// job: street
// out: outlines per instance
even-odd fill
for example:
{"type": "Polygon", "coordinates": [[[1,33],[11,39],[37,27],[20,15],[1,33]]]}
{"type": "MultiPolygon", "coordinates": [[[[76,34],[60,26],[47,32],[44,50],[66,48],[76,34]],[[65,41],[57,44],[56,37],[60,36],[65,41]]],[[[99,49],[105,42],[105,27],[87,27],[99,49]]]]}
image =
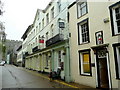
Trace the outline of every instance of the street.
{"type": "MultiPolygon", "coordinates": [[[[2,72],[2,80],[1,79],[0,81],[2,81],[2,89],[3,88],[62,88],[57,86],[55,82],[51,82],[47,79],[45,79],[41,77],[35,75],[29,72],[27,72],[24,70],[18,67],[11,65],[7,65],[3,66],[0,66],[0,69],[3,69],[1,70],[2,72]]],[[[1,82],[0,83],[1,85],[1,82]]]]}

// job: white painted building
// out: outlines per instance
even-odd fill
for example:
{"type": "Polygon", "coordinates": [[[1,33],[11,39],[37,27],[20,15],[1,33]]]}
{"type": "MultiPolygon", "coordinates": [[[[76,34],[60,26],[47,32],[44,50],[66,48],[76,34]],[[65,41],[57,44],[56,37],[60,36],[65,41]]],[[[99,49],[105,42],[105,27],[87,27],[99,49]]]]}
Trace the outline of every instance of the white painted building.
{"type": "Polygon", "coordinates": [[[25,56],[25,67],[30,69],[35,70],[42,72],[49,73],[50,71],[50,70],[58,72],[57,71],[60,66],[61,69],[60,78],[68,82],[70,82],[70,68],[69,48],[69,38],[68,23],[67,19],[68,15],[68,8],[67,8],[70,2],[67,1],[69,0],[52,0],[47,6],[44,10],[42,10],[38,9],[35,16],[34,21],[30,28],[27,29],[23,36],[23,45],[26,45],[24,46],[23,47],[23,51],[27,53],[28,55],[25,56]]]}

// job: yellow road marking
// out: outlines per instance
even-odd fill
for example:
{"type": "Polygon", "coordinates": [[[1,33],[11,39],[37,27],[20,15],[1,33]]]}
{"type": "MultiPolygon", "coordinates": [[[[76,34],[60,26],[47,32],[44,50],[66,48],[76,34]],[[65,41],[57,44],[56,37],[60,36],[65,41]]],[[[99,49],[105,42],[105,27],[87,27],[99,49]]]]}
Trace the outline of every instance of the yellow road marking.
{"type": "MultiPolygon", "coordinates": [[[[22,70],[24,70],[33,74],[37,76],[43,77],[44,78],[50,80],[50,78],[45,76],[38,73],[35,73],[32,71],[25,69],[22,68],[22,70]]],[[[79,88],[79,87],[71,85],[61,81],[56,80],[52,80],[56,82],[64,85],[67,86],[74,88],[79,88]]],[[[21,69],[21,68],[20,67],[20,69],[21,69]]]]}

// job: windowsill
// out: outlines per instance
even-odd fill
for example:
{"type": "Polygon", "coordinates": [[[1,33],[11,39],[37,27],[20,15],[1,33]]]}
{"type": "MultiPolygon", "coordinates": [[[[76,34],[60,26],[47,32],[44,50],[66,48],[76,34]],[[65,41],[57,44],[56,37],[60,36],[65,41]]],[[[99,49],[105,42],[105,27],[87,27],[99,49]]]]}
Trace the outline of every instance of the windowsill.
{"type": "Polygon", "coordinates": [[[91,42],[82,42],[84,43],[79,43],[79,45],[82,45],[90,43],[91,42]]]}
{"type": "Polygon", "coordinates": [[[45,69],[50,69],[47,67],[45,67],[45,69]]]}
{"type": "Polygon", "coordinates": [[[77,17],[77,19],[79,19],[87,14],[88,14],[88,12],[82,15],[77,17]]]}
{"type": "Polygon", "coordinates": [[[116,36],[120,35],[120,33],[118,33],[111,36],[116,36]]]}
{"type": "Polygon", "coordinates": [[[92,74],[87,74],[83,73],[79,75],[84,76],[90,76],[91,78],[92,74]]]}

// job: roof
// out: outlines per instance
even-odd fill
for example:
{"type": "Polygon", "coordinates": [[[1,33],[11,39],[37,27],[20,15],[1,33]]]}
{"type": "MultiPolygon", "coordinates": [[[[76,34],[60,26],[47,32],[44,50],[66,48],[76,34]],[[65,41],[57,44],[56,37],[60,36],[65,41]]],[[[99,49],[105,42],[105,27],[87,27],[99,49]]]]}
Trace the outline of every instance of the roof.
{"type": "Polygon", "coordinates": [[[31,25],[29,25],[27,29],[21,38],[21,39],[25,39],[27,36],[27,34],[29,31],[33,26],[33,24],[31,25]]]}
{"type": "Polygon", "coordinates": [[[20,45],[16,51],[18,51],[22,49],[22,45],[20,45]]]}

